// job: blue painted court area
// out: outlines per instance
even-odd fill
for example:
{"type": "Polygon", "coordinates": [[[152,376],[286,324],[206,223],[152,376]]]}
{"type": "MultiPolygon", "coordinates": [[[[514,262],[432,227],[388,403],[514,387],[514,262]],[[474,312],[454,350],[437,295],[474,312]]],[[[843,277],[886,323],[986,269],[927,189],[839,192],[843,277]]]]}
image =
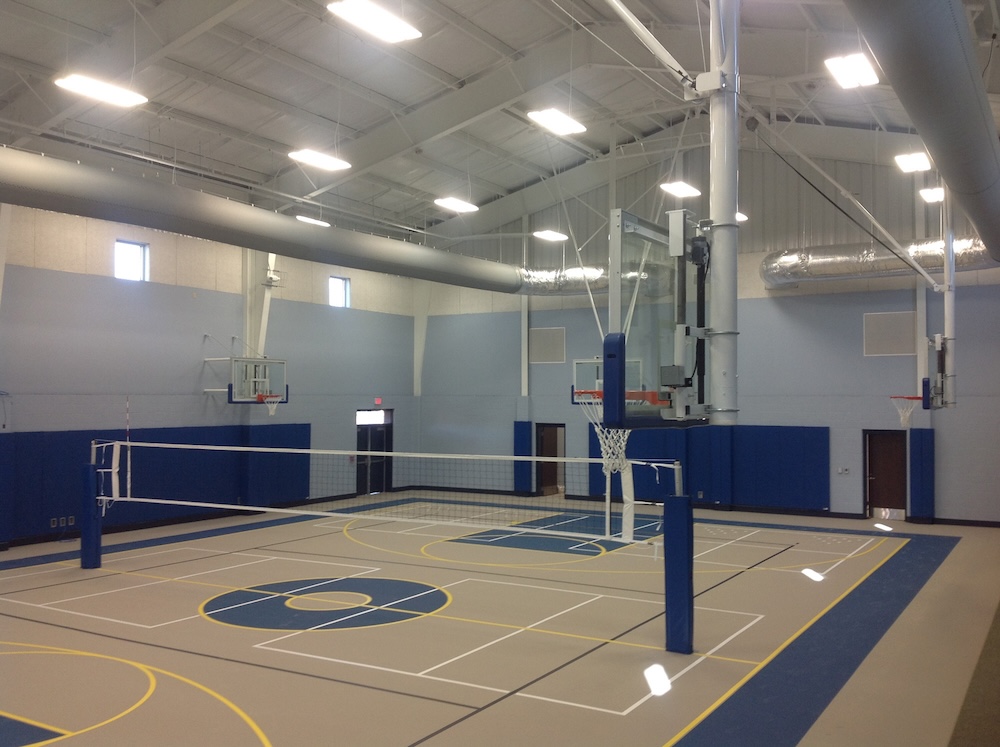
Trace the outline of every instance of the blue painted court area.
{"type": "Polygon", "coordinates": [[[302,579],[271,583],[225,593],[208,600],[200,610],[212,620],[234,626],[278,630],[320,630],[368,627],[400,622],[434,612],[447,604],[450,598],[445,591],[427,584],[404,580],[367,577],[350,578],[302,579]]]}
{"type": "Polygon", "coordinates": [[[927,535],[903,535],[909,540],[899,551],[813,624],[790,640],[779,653],[719,706],[711,710],[679,741],[671,743],[684,747],[716,747],[720,745],[767,745],[771,747],[796,746],[859,666],[957,544],[959,538],[927,535]]]}
{"type": "MultiPolygon", "coordinates": [[[[620,549],[629,543],[603,538],[605,517],[601,512],[560,513],[517,524],[509,528],[493,529],[453,539],[452,543],[487,544],[496,547],[594,556],[620,549]],[[586,539],[539,533],[546,530],[556,532],[568,532],[592,534],[595,539],[586,539]]],[[[649,540],[662,533],[662,521],[653,516],[635,516],[634,539],[641,542],[649,540]]],[[[621,522],[619,517],[612,517],[611,535],[621,534],[621,522]]]]}
{"type": "Polygon", "coordinates": [[[0,714],[0,745],[7,747],[24,747],[60,737],[65,735],[55,731],[4,716],[0,714]]]}

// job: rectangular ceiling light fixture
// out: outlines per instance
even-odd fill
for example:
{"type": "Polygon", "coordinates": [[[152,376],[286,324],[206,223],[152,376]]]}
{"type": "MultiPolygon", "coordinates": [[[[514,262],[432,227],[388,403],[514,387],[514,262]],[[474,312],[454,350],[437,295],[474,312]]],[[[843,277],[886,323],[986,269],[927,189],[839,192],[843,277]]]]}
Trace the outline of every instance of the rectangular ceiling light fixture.
{"type": "Polygon", "coordinates": [[[327,9],[345,21],[387,43],[397,43],[422,37],[421,32],[395,15],[368,0],[343,0],[328,4],[327,9]]]}
{"type": "Polygon", "coordinates": [[[106,103],[121,107],[131,107],[146,103],[148,99],[140,94],[122,87],[78,74],[72,74],[53,81],[56,85],[66,90],[106,103]]]}
{"type": "Polygon", "coordinates": [[[928,203],[939,203],[944,201],[944,187],[937,187],[935,188],[927,188],[919,190],[920,196],[928,203]]]}
{"type": "Polygon", "coordinates": [[[328,171],[335,171],[349,169],[352,165],[341,159],[310,149],[302,149],[304,150],[293,151],[288,154],[291,159],[328,171]]]}
{"type": "Polygon", "coordinates": [[[907,154],[900,154],[895,156],[895,160],[899,168],[905,173],[909,173],[930,170],[931,166],[928,155],[925,152],[921,151],[907,154]]]}
{"type": "Polygon", "coordinates": [[[296,219],[304,223],[305,223],[322,227],[330,227],[331,225],[329,222],[322,220],[303,215],[295,215],[296,219]]]}
{"type": "Polygon", "coordinates": [[[841,57],[835,57],[825,60],[825,65],[841,87],[847,89],[878,84],[879,79],[866,56],[862,52],[841,57]]]}
{"type": "Polygon", "coordinates": [[[435,204],[448,210],[458,213],[465,213],[478,211],[479,208],[475,205],[454,197],[434,199],[435,204]]]}
{"type": "Polygon", "coordinates": [[[562,136],[586,132],[586,127],[564,113],[553,108],[543,110],[527,112],[527,116],[534,122],[556,134],[562,136]]]}
{"type": "Polygon", "coordinates": [[[560,232],[549,229],[543,229],[545,230],[534,231],[533,236],[542,240],[554,242],[567,241],[568,236],[560,232]]]}
{"type": "Polygon", "coordinates": [[[702,195],[699,190],[683,181],[679,181],[660,184],[660,188],[666,192],[678,198],[694,197],[702,195]]]}

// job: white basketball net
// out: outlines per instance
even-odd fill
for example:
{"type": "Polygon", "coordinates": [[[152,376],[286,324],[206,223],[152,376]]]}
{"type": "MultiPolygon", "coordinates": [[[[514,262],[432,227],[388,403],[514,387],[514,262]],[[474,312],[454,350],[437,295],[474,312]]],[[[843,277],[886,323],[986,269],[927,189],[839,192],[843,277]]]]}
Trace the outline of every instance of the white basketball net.
{"type": "Polygon", "coordinates": [[[269,416],[275,415],[277,410],[277,406],[281,403],[282,395],[278,394],[273,395],[263,395],[262,401],[267,407],[269,416]]]}
{"type": "Polygon", "coordinates": [[[910,428],[912,414],[917,405],[920,400],[918,398],[898,397],[893,396],[891,400],[895,406],[899,414],[901,427],[906,429],[910,428]]]}
{"type": "Polygon", "coordinates": [[[593,426],[600,445],[603,463],[603,472],[607,476],[615,472],[622,472],[627,465],[626,450],[627,442],[631,431],[627,429],[607,428],[603,425],[603,401],[597,397],[583,399],[579,403],[593,426]]]}

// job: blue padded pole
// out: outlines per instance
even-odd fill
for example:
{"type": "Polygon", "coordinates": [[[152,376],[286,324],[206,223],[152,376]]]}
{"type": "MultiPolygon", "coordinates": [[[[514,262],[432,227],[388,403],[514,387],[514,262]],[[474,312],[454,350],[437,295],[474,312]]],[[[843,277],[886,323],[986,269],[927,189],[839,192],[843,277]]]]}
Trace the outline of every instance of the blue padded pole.
{"type": "Polygon", "coordinates": [[[101,568],[101,525],[100,508],[96,497],[97,493],[96,464],[85,465],[82,484],[80,521],[81,541],[81,568],[88,569],[101,568]]]}
{"type": "Polygon", "coordinates": [[[690,655],[693,651],[694,603],[693,570],[693,511],[690,500],[687,495],[672,495],[664,497],[663,512],[663,541],[665,574],[666,651],[690,655]]]}

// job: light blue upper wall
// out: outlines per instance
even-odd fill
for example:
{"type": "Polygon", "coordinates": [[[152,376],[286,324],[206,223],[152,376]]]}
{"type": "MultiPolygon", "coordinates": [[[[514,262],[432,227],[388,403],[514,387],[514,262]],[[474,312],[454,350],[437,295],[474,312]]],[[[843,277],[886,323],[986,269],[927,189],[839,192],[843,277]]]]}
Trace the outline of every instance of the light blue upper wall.
{"type": "Polygon", "coordinates": [[[270,357],[287,360],[287,376],[291,392],[289,404],[279,407],[281,418],[289,422],[307,422],[312,424],[313,448],[356,449],[356,410],[380,407],[394,410],[394,446],[400,450],[416,450],[419,437],[419,407],[413,396],[413,351],[414,329],[412,317],[272,299],[266,350],[270,357]],[[380,405],[375,404],[375,397],[383,399],[380,405]]]}
{"type": "Polygon", "coordinates": [[[204,389],[226,388],[230,375],[227,361],[207,362],[203,359],[242,355],[242,297],[236,294],[15,266],[7,266],[0,310],[0,390],[9,392],[9,430],[25,432],[121,428],[144,428],[202,425],[312,423],[316,448],[356,448],[355,410],[374,407],[374,398],[381,395],[384,407],[396,409],[398,448],[412,448],[418,440],[419,409],[413,398],[413,319],[408,317],[279,300],[272,301],[267,348],[269,357],[287,360],[291,400],[271,418],[264,406],[228,404],[225,393],[205,394],[204,389]]]}
{"type": "Polygon", "coordinates": [[[201,390],[221,384],[203,362],[204,357],[226,354],[205,335],[226,341],[241,331],[241,299],[233,294],[15,266],[6,267],[0,315],[0,388],[11,394],[12,430],[39,431],[126,427],[126,396],[132,427],[238,423],[237,413],[214,406],[201,390]]]}

